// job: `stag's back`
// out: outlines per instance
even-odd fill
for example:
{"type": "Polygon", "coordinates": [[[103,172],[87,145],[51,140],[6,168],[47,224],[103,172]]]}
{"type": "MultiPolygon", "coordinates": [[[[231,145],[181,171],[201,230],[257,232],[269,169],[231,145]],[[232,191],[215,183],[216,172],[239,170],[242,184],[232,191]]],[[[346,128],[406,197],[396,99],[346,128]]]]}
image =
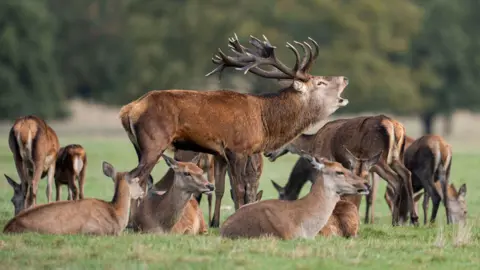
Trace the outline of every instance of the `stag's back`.
{"type": "Polygon", "coordinates": [[[27,232],[34,232],[50,234],[79,234],[79,233],[100,235],[111,234],[118,234],[123,229],[122,225],[122,221],[118,219],[113,206],[107,202],[95,199],[85,199],[74,201],[62,201],[41,205],[22,212],[12,219],[4,228],[4,232],[14,233],[27,232]]]}

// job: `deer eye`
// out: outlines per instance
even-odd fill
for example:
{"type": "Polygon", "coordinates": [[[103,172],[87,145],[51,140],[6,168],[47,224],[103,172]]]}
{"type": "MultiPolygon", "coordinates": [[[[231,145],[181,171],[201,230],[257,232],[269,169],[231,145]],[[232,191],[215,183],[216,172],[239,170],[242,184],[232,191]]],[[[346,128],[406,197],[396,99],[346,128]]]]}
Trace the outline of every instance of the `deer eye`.
{"type": "Polygon", "coordinates": [[[345,173],[341,171],[337,171],[336,174],[336,175],[341,176],[345,175],[343,174],[345,173]]]}
{"type": "Polygon", "coordinates": [[[319,85],[327,85],[327,83],[323,81],[318,81],[317,84],[317,85],[321,86],[319,85]]]}

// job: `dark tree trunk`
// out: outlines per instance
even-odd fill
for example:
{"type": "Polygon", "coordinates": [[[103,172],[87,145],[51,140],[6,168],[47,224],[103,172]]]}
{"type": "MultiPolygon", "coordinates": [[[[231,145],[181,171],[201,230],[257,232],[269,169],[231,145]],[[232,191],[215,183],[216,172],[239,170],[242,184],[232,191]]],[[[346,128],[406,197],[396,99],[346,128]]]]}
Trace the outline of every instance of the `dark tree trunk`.
{"type": "Polygon", "coordinates": [[[433,133],[433,124],[435,117],[435,113],[431,112],[425,112],[427,113],[423,113],[421,117],[422,121],[423,129],[423,133],[424,135],[433,133]]]}

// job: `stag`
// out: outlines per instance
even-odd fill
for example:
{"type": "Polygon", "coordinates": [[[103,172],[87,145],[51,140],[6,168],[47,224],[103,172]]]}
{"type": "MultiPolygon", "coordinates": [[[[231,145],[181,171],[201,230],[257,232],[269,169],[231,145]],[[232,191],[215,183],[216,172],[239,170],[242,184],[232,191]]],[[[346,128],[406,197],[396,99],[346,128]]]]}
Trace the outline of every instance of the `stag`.
{"type": "Polygon", "coordinates": [[[310,38],[314,48],[307,42],[295,42],[303,48],[304,54],[302,59],[297,49],[288,42],[287,47],[295,54],[296,60],[293,68],[289,68],[276,57],[275,49],[266,38],[262,41],[252,36],[249,43],[255,48],[243,47],[236,36],[228,41],[235,56],[228,56],[220,48],[212,60],[218,67],[208,74],[220,73],[226,68],[236,68],[246,73],[250,72],[261,77],[275,79],[292,80],[290,85],[276,93],[264,95],[245,94],[227,90],[209,91],[185,90],[175,90],[151,91],[138,99],[124,106],[119,113],[122,125],[135,149],[138,157],[138,166],[129,172],[130,177],[139,177],[144,186],[151,177],[150,173],[166,148],[171,145],[177,149],[201,152],[227,157],[227,153],[236,153],[247,155],[278,149],[303,133],[309,133],[316,131],[320,123],[339,108],[348,105],[348,100],[341,97],[342,92],[348,84],[348,79],[343,76],[312,76],[309,72],[318,56],[319,48],[317,43],[310,38]],[[259,66],[269,66],[277,69],[268,70],[259,66]]]}

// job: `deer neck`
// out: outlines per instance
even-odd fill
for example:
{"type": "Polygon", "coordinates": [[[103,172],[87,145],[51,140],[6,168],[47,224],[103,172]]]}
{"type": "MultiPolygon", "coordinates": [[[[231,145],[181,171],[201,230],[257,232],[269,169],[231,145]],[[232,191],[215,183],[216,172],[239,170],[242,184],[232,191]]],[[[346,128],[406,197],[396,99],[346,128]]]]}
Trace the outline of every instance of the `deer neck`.
{"type": "Polygon", "coordinates": [[[308,180],[312,181],[312,175],[314,170],[312,166],[309,161],[303,158],[300,158],[295,165],[290,175],[287,183],[285,187],[285,200],[297,200],[302,188],[308,180]]]}
{"type": "Polygon", "coordinates": [[[262,118],[264,126],[268,139],[265,151],[272,151],[280,148],[297,137],[310,127],[317,125],[328,116],[323,112],[321,104],[316,104],[306,99],[297,91],[290,87],[282,90],[276,94],[272,94],[263,96],[263,105],[262,118]]]}
{"type": "Polygon", "coordinates": [[[299,221],[302,235],[309,238],[315,237],[318,233],[327,223],[336,205],[340,198],[336,192],[332,184],[324,180],[324,176],[318,176],[311,189],[310,193],[300,200],[298,200],[299,207],[303,211],[299,211],[297,220],[299,221]]]}
{"type": "Polygon", "coordinates": [[[130,192],[128,184],[126,180],[122,178],[116,181],[115,187],[115,191],[114,196],[111,202],[115,210],[119,223],[123,229],[126,226],[128,222],[130,207],[130,192]]]}
{"type": "Polygon", "coordinates": [[[304,152],[311,155],[315,155],[315,151],[316,135],[304,135],[302,134],[290,143],[287,147],[290,153],[301,155],[303,151],[304,152]]]}
{"type": "Polygon", "coordinates": [[[185,207],[188,202],[191,198],[193,193],[187,191],[180,187],[178,183],[178,179],[175,179],[173,183],[164,195],[162,199],[157,207],[153,206],[152,209],[161,209],[161,211],[157,211],[156,216],[157,222],[164,230],[169,231],[180,219],[183,213],[185,207]]]}

